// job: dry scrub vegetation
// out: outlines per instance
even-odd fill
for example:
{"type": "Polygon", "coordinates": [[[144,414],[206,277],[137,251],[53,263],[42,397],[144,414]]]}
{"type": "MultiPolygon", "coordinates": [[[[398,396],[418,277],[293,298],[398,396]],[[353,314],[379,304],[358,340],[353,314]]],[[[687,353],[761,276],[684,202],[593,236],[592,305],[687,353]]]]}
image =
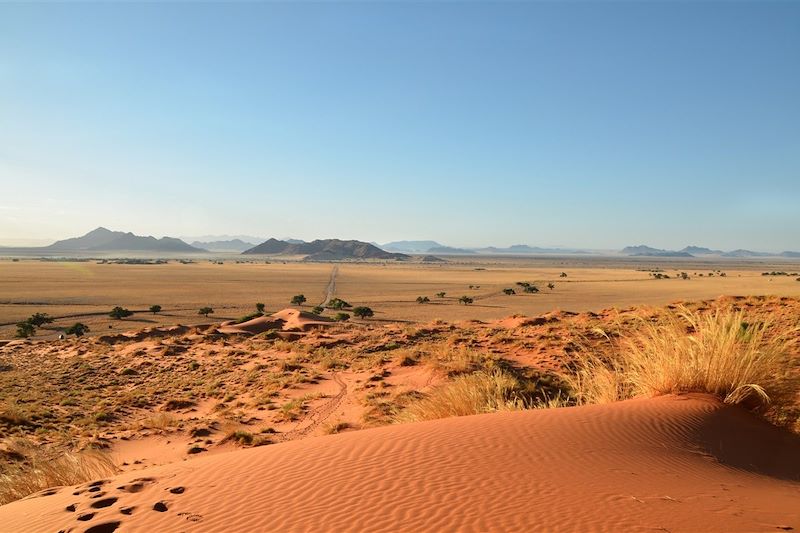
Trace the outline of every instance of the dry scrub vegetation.
{"type": "Polygon", "coordinates": [[[186,443],[186,455],[201,453],[218,446],[255,446],[388,424],[508,410],[567,406],[686,391],[702,391],[762,412],[771,420],[800,432],[798,328],[800,300],[788,298],[737,297],[658,308],[609,309],[598,313],[553,312],[537,317],[513,317],[500,321],[451,324],[437,320],[424,325],[384,324],[339,324],[293,337],[221,335],[210,328],[150,329],[131,335],[48,342],[19,341],[0,347],[0,436],[9,451],[0,457],[0,501],[10,501],[50,485],[71,484],[108,474],[114,467],[96,451],[74,454],[73,450],[114,450],[117,443],[159,434],[186,443]],[[18,445],[22,437],[31,445],[18,445]]]}

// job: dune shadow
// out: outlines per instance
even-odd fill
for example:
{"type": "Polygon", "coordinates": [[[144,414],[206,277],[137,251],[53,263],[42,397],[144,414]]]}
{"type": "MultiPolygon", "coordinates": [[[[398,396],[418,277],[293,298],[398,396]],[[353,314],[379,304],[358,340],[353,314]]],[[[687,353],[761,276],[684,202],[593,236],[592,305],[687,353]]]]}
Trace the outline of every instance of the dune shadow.
{"type": "Polygon", "coordinates": [[[727,405],[709,415],[697,432],[698,443],[702,449],[723,464],[734,468],[764,475],[783,480],[800,482],[800,436],[784,428],[775,426],[759,416],[740,407],[727,405]]]}

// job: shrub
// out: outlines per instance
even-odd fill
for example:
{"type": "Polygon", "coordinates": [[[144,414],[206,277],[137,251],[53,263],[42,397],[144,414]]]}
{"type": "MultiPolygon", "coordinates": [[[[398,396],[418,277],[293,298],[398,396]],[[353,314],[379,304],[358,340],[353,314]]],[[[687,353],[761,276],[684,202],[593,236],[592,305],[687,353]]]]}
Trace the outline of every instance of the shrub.
{"type": "Polygon", "coordinates": [[[319,315],[323,313],[324,312],[324,308],[321,306],[316,306],[310,311],[314,314],[319,315]]]}
{"type": "Polygon", "coordinates": [[[430,302],[430,299],[426,296],[420,296],[416,298],[416,302],[419,304],[425,304],[430,302]]]}
{"type": "Polygon", "coordinates": [[[370,317],[374,316],[374,312],[371,308],[364,306],[358,306],[353,309],[353,314],[358,317],[363,319],[364,318],[370,317]]]}
{"type": "Polygon", "coordinates": [[[463,296],[459,298],[459,302],[465,304],[463,305],[468,305],[473,303],[474,302],[473,298],[467,296],[463,296]]]}
{"type": "Polygon", "coordinates": [[[491,372],[478,372],[457,377],[451,382],[435,388],[426,396],[410,405],[397,416],[399,422],[408,422],[428,420],[493,412],[524,409],[526,403],[519,398],[520,383],[513,376],[501,370],[495,370],[491,372]]]}
{"type": "Polygon", "coordinates": [[[235,322],[238,324],[249,321],[256,318],[263,316],[263,313],[259,312],[255,312],[257,313],[252,313],[241,317],[235,322]]]}
{"type": "Polygon", "coordinates": [[[20,338],[26,338],[30,337],[34,335],[36,329],[34,325],[29,322],[25,321],[26,322],[20,322],[16,324],[16,336],[20,338]]]}
{"type": "Polygon", "coordinates": [[[769,317],[747,323],[744,312],[726,309],[704,314],[682,309],[677,313],[670,313],[663,323],[655,324],[642,319],[641,326],[633,336],[621,341],[618,354],[611,360],[580,352],[576,370],[563,377],[572,389],[578,403],[599,403],[639,396],[650,396],[681,392],[703,392],[715,395],[728,404],[744,404],[751,407],[762,407],[781,398],[781,381],[786,375],[788,352],[793,342],[787,331],[780,335],[773,333],[769,317]]]}
{"type": "Polygon", "coordinates": [[[352,307],[349,303],[339,298],[334,298],[328,301],[327,307],[332,309],[339,310],[352,307]]]}
{"type": "Polygon", "coordinates": [[[90,331],[90,328],[86,325],[79,322],[74,324],[66,330],[66,334],[71,334],[77,336],[75,337],[80,337],[90,331]]]}
{"type": "Polygon", "coordinates": [[[437,294],[436,292],[436,297],[439,298],[444,298],[446,294],[446,292],[438,292],[437,294]]]}
{"type": "Polygon", "coordinates": [[[334,316],[334,320],[339,321],[346,321],[350,319],[350,315],[348,313],[340,312],[334,316]]]}
{"type": "Polygon", "coordinates": [[[257,312],[258,313],[263,315],[265,310],[265,304],[263,303],[255,303],[257,312]]]}
{"type": "Polygon", "coordinates": [[[120,320],[126,317],[133,315],[133,312],[125,308],[119,306],[115,306],[109,314],[110,317],[115,319],[120,320]]]}
{"type": "Polygon", "coordinates": [[[507,289],[503,289],[503,293],[507,295],[512,295],[516,294],[516,291],[512,288],[505,288],[507,289]]]}

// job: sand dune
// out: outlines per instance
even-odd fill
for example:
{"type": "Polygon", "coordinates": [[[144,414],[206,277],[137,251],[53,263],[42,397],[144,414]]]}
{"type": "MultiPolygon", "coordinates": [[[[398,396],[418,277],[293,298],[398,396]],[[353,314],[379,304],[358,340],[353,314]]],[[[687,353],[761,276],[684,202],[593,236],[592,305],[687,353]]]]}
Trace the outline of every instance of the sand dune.
{"type": "Polygon", "coordinates": [[[210,456],[134,472],[72,488],[54,490],[0,507],[0,530],[33,532],[74,531],[471,531],[591,531],[750,532],[800,528],[800,440],[743,411],[702,395],[686,395],[574,408],[481,415],[347,433],[210,456]]]}
{"type": "Polygon", "coordinates": [[[262,316],[241,323],[225,322],[218,329],[219,333],[232,334],[242,333],[247,334],[256,334],[271,330],[294,331],[305,331],[334,324],[333,320],[310,313],[289,308],[267,316],[262,316]]]}

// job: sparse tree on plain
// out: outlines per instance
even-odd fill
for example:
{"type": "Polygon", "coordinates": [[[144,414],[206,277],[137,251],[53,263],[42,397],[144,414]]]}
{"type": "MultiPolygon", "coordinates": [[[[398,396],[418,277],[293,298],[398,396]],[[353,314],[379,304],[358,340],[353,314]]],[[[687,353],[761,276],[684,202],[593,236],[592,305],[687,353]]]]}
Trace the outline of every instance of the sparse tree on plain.
{"type": "Polygon", "coordinates": [[[416,298],[416,302],[419,304],[425,304],[430,302],[430,299],[426,296],[420,296],[416,298]]]}
{"type": "Polygon", "coordinates": [[[81,337],[90,331],[90,328],[86,325],[79,322],[74,324],[66,330],[66,334],[71,334],[77,337],[81,337]]]}
{"type": "Polygon", "coordinates": [[[363,319],[365,318],[374,316],[374,312],[371,308],[364,306],[358,306],[353,309],[353,314],[358,317],[363,319]]]}
{"type": "Polygon", "coordinates": [[[437,294],[436,292],[436,297],[439,298],[444,298],[446,294],[446,292],[438,292],[437,294]]]}
{"type": "Polygon", "coordinates": [[[265,310],[265,304],[263,303],[256,303],[256,308],[258,313],[264,314],[265,310]]]}
{"type": "Polygon", "coordinates": [[[333,298],[328,302],[327,307],[332,309],[339,310],[352,307],[349,303],[339,298],[333,298]]]}
{"type": "Polygon", "coordinates": [[[553,290],[555,287],[554,283],[550,282],[547,285],[547,287],[551,290],[553,290]]]}
{"type": "Polygon", "coordinates": [[[305,303],[307,299],[306,298],[303,294],[300,294],[293,296],[291,300],[291,304],[296,305],[301,305],[305,303]]]}
{"type": "Polygon", "coordinates": [[[209,307],[203,307],[199,309],[198,314],[201,315],[205,316],[207,318],[209,314],[213,314],[214,312],[213,308],[209,307]]]}
{"type": "Polygon", "coordinates": [[[27,322],[31,324],[36,327],[40,327],[46,324],[53,322],[53,318],[48,315],[49,314],[43,313],[39,313],[37,312],[27,319],[27,322]]]}
{"type": "Polygon", "coordinates": [[[33,336],[35,333],[36,328],[33,324],[28,321],[16,323],[16,336],[20,338],[27,338],[33,336]]]}
{"type": "Polygon", "coordinates": [[[465,304],[463,305],[468,305],[473,303],[474,302],[473,298],[470,297],[465,295],[459,298],[459,302],[465,304]]]}
{"type": "Polygon", "coordinates": [[[505,288],[507,289],[503,289],[503,293],[507,295],[512,295],[516,294],[515,290],[512,288],[505,288]]]}
{"type": "Polygon", "coordinates": [[[152,305],[151,307],[150,305],[149,311],[155,315],[156,314],[160,313],[162,309],[162,306],[160,305],[152,305]]]}
{"type": "Polygon", "coordinates": [[[115,306],[109,314],[110,317],[119,320],[133,315],[133,312],[125,308],[119,306],[115,306]]]}
{"type": "Polygon", "coordinates": [[[561,278],[565,278],[568,277],[567,273],[565,272],[561,272],[560,275],[561,278]]]}
{"type": "Polygon", "coordinates": [[[334,316],[334,320],[342,322],[350,319],[350,315],[348,313],[340,312],[334,316]]]}

